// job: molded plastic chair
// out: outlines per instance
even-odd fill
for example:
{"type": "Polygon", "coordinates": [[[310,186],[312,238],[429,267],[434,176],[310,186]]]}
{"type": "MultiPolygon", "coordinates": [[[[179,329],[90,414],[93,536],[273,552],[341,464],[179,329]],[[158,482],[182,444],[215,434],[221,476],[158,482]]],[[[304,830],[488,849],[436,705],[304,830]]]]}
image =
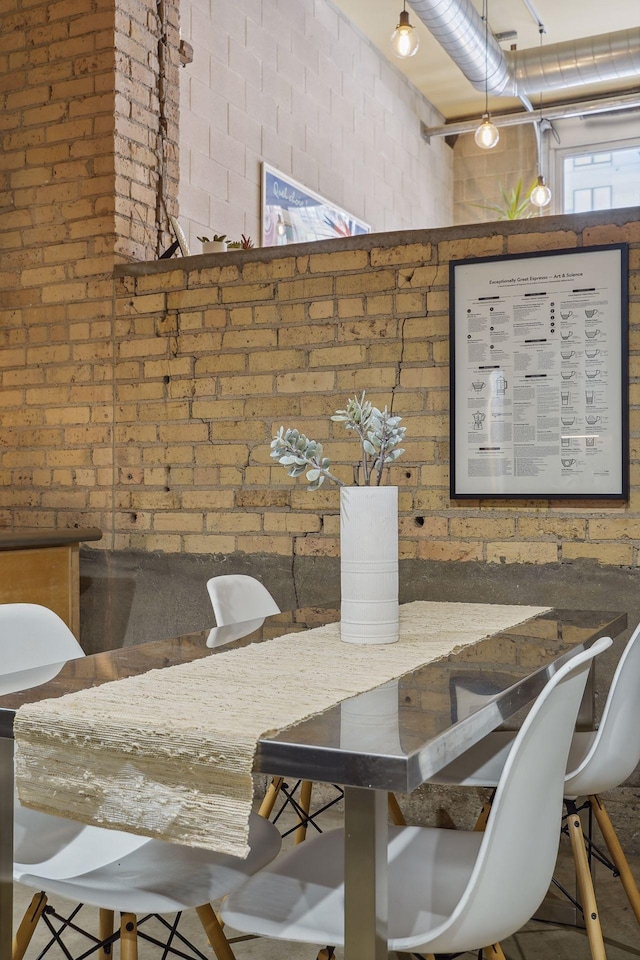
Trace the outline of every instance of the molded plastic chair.
{"type": "MultiPolygon", "coordinates": [[[[90,826],[20,807],[17,801],[14,822],[14,880],[41,891],[56,892],[65,897],[100,907],[100,939],[107,944],[121,936],[124,954],[131,960],[136,956],[136,913],[156,915],[195,907],[219,960],[234,960],[232,952],[208,901],[227,894],[279,852],[281,841],[277,830],[261,817],[251,816],[249,840],[251,850],[246,860],[165,843],[119,831],[90,826]],[[113,910],[123,912],[119,935],[113,933],[113,910]]],[[[84,657],[82,649],[63,621],[52,611],[37,604],[0,604],[0,692],[5,693],[36,686],[55,676],[65,661],[84,657]]],[[[42,915],[56,943],[63,941],[49,919],[52,914],[65,926],[68,920],[48,907],[45,892],[36,893],[21,923],[14,942],[13,960],[21,960],[42,915]]],[[[183,940],[173,925],[171,936],[183,940]]]]}
{"type": "MultiPolygon", "coordinates": [[[[591,660],[612,643],[609,638],[600,640],[559,669],[548,682],[524,722],[508,758],[496,792],[492,814],[485,832],[457,831],[417,827],[391,827],[388,848],[389,876],[389,950],[402,952],[457,953],[480,948],[508,937],[529,920],[543,899],[552,876],[559,842],[564,776],[571,739],[591,660]]],[[[343,831],[331,831],[300,845],[252,878],[223,904],[222,917],[227,924],[241,931],[306,943],[343,945],[344,941],[343,831]]]]}
{"type": "Polygon", "coordinates": [[[82,648],[66,624],[51,610],[43,606],[27,603],[0,604],[0,640],[2,655],[0,662],[0,695],[39,685],[54,677],[65,661],[85,657],[82,648]]]}
{"type": "MultiPolygon", "coordinates": [[[[620,659],[613,678],[598,731],[574,731],[568,759],[564,790],[567,813],[567,827],[572,844],[578,881],[592,953],[594,960],[604,956],[604,947],[593,886],[585,852],[579,813],[574,800],[585,796],[595,816],[610,854],[612,863],[608,863],[619,875],[636,918],[640,924],[640,893],[600,795],[622,784],[633,772],[640,761],[640,624],[632,634],[620,659]]],[[[463,786],[496,786],[514,741],[516,733],[497,730],[442,771],[431,782],[463,786]]],[[[608,861],[596,849],[596,857],[604,862],[608,861]]]]}
{"type": "MultiPolygon", "coordinates": [[[[62,835],[57,849],[53,846],[51,826],[41,814],[41,832],[31,824],[28,834],[16,844],[14,879],[37,890],[57,894],[71,900],[100,908],[100,937],[104,956],[110,943],[120,938],[122,960],[134,960],[137,956],[138,919],[195,909],[218,960],[234,960],[234,955],[210,903],[234,890],[254,872],[268,863],[280,850],[281,840],[275,826],[253,813],[250,818],[249,842],[251,849],[247,859],[146,839],[130,852],[114,856],[114,841],[118,842],[119,832],[84,826],[72,839],[62,835]],[[121,914],[119,933],[114,933],[114,910],[121,914]],[[43,849],[50,855],[42,859],[43,849]]],[[[22,957],[35,928],[33,914],[40,918],[46,903],[44,892],[34,897],[16,937],[13,960],[22,957]]],[[[166,924],[171,933],[166,948],[171,950],[170,942],[176,935],[177,924],[166,924]]],[[[48,926],[55,940],[61,943],[62,939],[49,921],[48,926]]]]}
{"type": "Polygon", "coordinates": [[[247,636],[262,625],[266,617],[281,612],[273,597],[260,581],[250,576],[235,574],[213,577],[206,583],[213,608],[218,629],[210,635],[209,646],[217,646],[247,636]]]}

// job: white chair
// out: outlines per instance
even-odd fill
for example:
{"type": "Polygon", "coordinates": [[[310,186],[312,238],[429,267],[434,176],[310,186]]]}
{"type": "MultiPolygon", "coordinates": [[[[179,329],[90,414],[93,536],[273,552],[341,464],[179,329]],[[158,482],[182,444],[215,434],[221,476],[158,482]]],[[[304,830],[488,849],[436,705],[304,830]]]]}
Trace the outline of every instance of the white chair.
{"type": "MultiPolygon", "coordinates": [[[[23,808],[17,801],[14,822],[14,880],[38,890],[19,927],[14,943],[13,960],[22,959],[40,919],[44,917],[54,942],[63,943],[59,932],[50,921],[52,913],[65,926],[69,918],[60,917],[48,906],[45,891],[99,907],[100,940],[105,941],[101,955],[106,957],[105,947],[120,936],[124,959],[136,960],[136,914],[158,915],[195,907],[219,960],[234,960],[232,952],[209,902],[228,893],[277,854],[282,842],[274,826],[256,815],[251,817],[249,839],[251,850],[246,860],[168,844],[124,832],[93,827],[23,808]],[[120,932],[113,934],[115,910],[122,912],[120,932]]],[[[82,649],[62,620],[52,611],[36,604],[0,604],[0,691],[4,693],[34,687],[57,675],[65,661],[84,657],[82,649]]],[[[170,936],[176,937],[175,923],[170,936]]]]}
{"type": "Polygon", "coordinates": [[[246,636],[263,625],[265,617],[282,612],[269,592],[260,581],[250,576],[238,574],[215,576],[207,582],[207,587],[215,615],[217,630],[211,631],[210,638],[206,643],[210,646],[218,646],[246,636]]]}
{"type": "Polygon", "coordinates": [[[84,657],[84,651],[66,624],[52,611],[43,606],[27,603],[0,604],[0,642],[2,653],[0,661],[0,696],[39,685],[54,677],[65,661],[84,657]]]}
{"type": "MultiPolygon", "coordinates": [[[[507,760],[496,794],[486,832],[456,831],[417,827],[390,827],[388,851],[389,875],[389,950],[398,952],[457,953],[486,947],[511,935],[530,919],[544,897],[552,876],[559,841],[564,775],[571,738],[592,658],[612,644],[603,638],[559,669],[550,679],[525,720],[507,760]]],[[[241,931],[287,940],[338,946],[344,943],[343,830],[322,834],[279,858],[228,898],[221,911],[224,922],[241,931]]]]}
{"type": "MultiPolygon", "coordinates": [[[[210,903],[234,890],[254,872],[268,863],[280,851],[281,841],[275,826],[252,813],[249,834],[250,853],[246,859],[146,839],[130,852],[114,856],[114,845],[120,842],[120,832],[84,826],[72,838],[63,830],[56,847],[51,821],[58,819],[41,815],[31,823],[25,836],[19,836],[15,847],[14,880],[40,891],[54,893],[78,903],[99,907],[99,937],[104,957],[112,941],[120,939],[122,960],[137,960],[138,920],[195,909],[218,960],[234,960],[234,954],[210,903]],[[119,931],[114,933],[114,912],[120,912],[119,931]]],[[[40,918],[46,905],[46,895],[42,892],[35,895],[16,936],[13,960],[21,959],[35,929],[34,917],[40,918]]],[[[45,915],[54,941],[62,944],[62,938],[45,915]]],[[[178,926],[167,924],[171,934],[165,947],[169,951],[178,926]]],[[[68,918],[59,917],[63,929],[68,918]]],[[[149,939],[143,930],[139,936],[149,939]]]]}
{"type": "MultiPolygon", "coordinates": [[[[611,857],[611,865],[619,875],[636,918],[640,924],[640,893],[600,795],[622,784],[633,772],[640,761],[640,624],[628,642],[616,668],[598,731],[574,731],[568,760],[564,789],[565,804],[567,808],[567,828],[571,841],[578,883],[593,960],[604,957],[604,945],[594,890],[585,850],[579,812],[574,801],[580,797],[586,797],[598,823],[611,857]]],[[[497,784],[515,738],[515,732],[495,731],[443,770],[431,782],[459,786],[492,787],[497,784]]],[[[598,855],[598,859],[606,863],[606,858],[598,855]]]]}

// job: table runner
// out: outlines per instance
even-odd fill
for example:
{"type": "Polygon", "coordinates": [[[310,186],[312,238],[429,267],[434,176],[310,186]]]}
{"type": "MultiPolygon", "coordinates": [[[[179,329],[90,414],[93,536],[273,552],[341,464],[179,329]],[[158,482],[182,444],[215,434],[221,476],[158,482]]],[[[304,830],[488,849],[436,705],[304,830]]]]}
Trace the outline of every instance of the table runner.
{"type": "Polygon", "coordinates": [[[357,694],[367,691],[489,636],[545,612],[547,608],[514,605],[466,604],[418,601],[400,607],[400,640],[391,645],[355,645],[341,642],[338,622],[137,676],[19,708],[15,717],[16,779],[20,799],[26,806],[61,816],[239,856],[247,856],[248,819],[253,800],[252,765],[259,737],[281,730],[357,694]]]}

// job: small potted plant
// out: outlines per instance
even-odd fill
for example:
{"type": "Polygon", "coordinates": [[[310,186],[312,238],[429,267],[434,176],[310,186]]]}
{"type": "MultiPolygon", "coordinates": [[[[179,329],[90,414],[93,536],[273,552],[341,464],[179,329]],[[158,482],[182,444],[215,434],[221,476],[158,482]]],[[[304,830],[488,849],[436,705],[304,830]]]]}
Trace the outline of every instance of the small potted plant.
{"type": "Polygon", "coordinates": [[[196,238],[202,242],[202,253],[210,253],[227,252],[228,244],[226,234],[214,234],[212,239],[206,236],[200,236],[196,238]]]}
{"type": "Polygon", "coordinates": [[[243,235],[242,233],[240,241],[228,241],[228,249],[251,249],[254,247],[254,243],[251,237],[243,235]]]}
{"type": "Polygon", "coordinates": [[[309,438],[298,430],[281,426],[271,443],[271,457],[287,468],[289,476],[298,477],[305,473],[309,491],[317,490],[327,479],[340,487],[341,617],[341,637],[345,642],[373,644],[396,642],[398,634],[398,487],[381,484],[390,467],[404,452],[400,445],[407,428],[400,426],[401,417],[391,416],[386,407],[382,412],[367,401],[363,391],[362,396],[349,399],[345,410],[339,410],[330,418],[356,434],[360,441],[360,457],[353,469],[354,485],[349,485],[331,472],[331,463],[319,442],[309,438]]]}

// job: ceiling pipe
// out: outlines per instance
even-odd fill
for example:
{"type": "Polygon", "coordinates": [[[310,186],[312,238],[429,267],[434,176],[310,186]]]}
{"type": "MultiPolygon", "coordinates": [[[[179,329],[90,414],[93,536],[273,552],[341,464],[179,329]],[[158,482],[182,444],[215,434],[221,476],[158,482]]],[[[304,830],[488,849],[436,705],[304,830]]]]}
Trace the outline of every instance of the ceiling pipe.
{"type": "Polygon", "coordinates": [[[486,38],[487,46],[485,53],[485,28],[483,19],[470,0],[410,0],[410,5],[416,14],[424,23],[474,87],[484,92],[486,82],[488,92],[500,96],[504,90],[512,85],[512,78],[504,52],[490,30],[486,38]]]}
{"type": "Polygon", "coordinates": [[[593,37],[589,37],[520,51],[508,52],[506,56],[512,75],[512,95],[541,93],[595,83],[626,79],[640,76],[640,27],[593,37]]]}
{"type": "MultiPolygon", "coordinates": [[[[544,120],[553,120],[640,108],[640,93],[630,93],[616,96],[547,107],[529,112],[505,114],[492,114],[492,122],[498,127],[514,126],[529,123],[537,123],[544,120]]],[[[428,142],[434,137],[451,136],[474,132],[479,121],[475,118],[451,123],[438,127],[428,127],[422,122],[421,127],[421,137],[428,142]]]]}
{"type": "Polygon", "coordinates": [[[540,33],[546,33],[546,29],[544,25],[538,12],[531,1],[532,0],[522,0],[524,5],[530,14],[532,18],[538,27],[540,33]]]}
{"type": "Polygon", "coordinates": [[[544,47],[505,53],[491,32],[488,33],[486,53],[484,21],[470,0],[410,0],[410,5],[474,87],[495,96],[521,97],[567,87],[640,76],[640,27],[599,36],[549,45],[544,47]]]}

